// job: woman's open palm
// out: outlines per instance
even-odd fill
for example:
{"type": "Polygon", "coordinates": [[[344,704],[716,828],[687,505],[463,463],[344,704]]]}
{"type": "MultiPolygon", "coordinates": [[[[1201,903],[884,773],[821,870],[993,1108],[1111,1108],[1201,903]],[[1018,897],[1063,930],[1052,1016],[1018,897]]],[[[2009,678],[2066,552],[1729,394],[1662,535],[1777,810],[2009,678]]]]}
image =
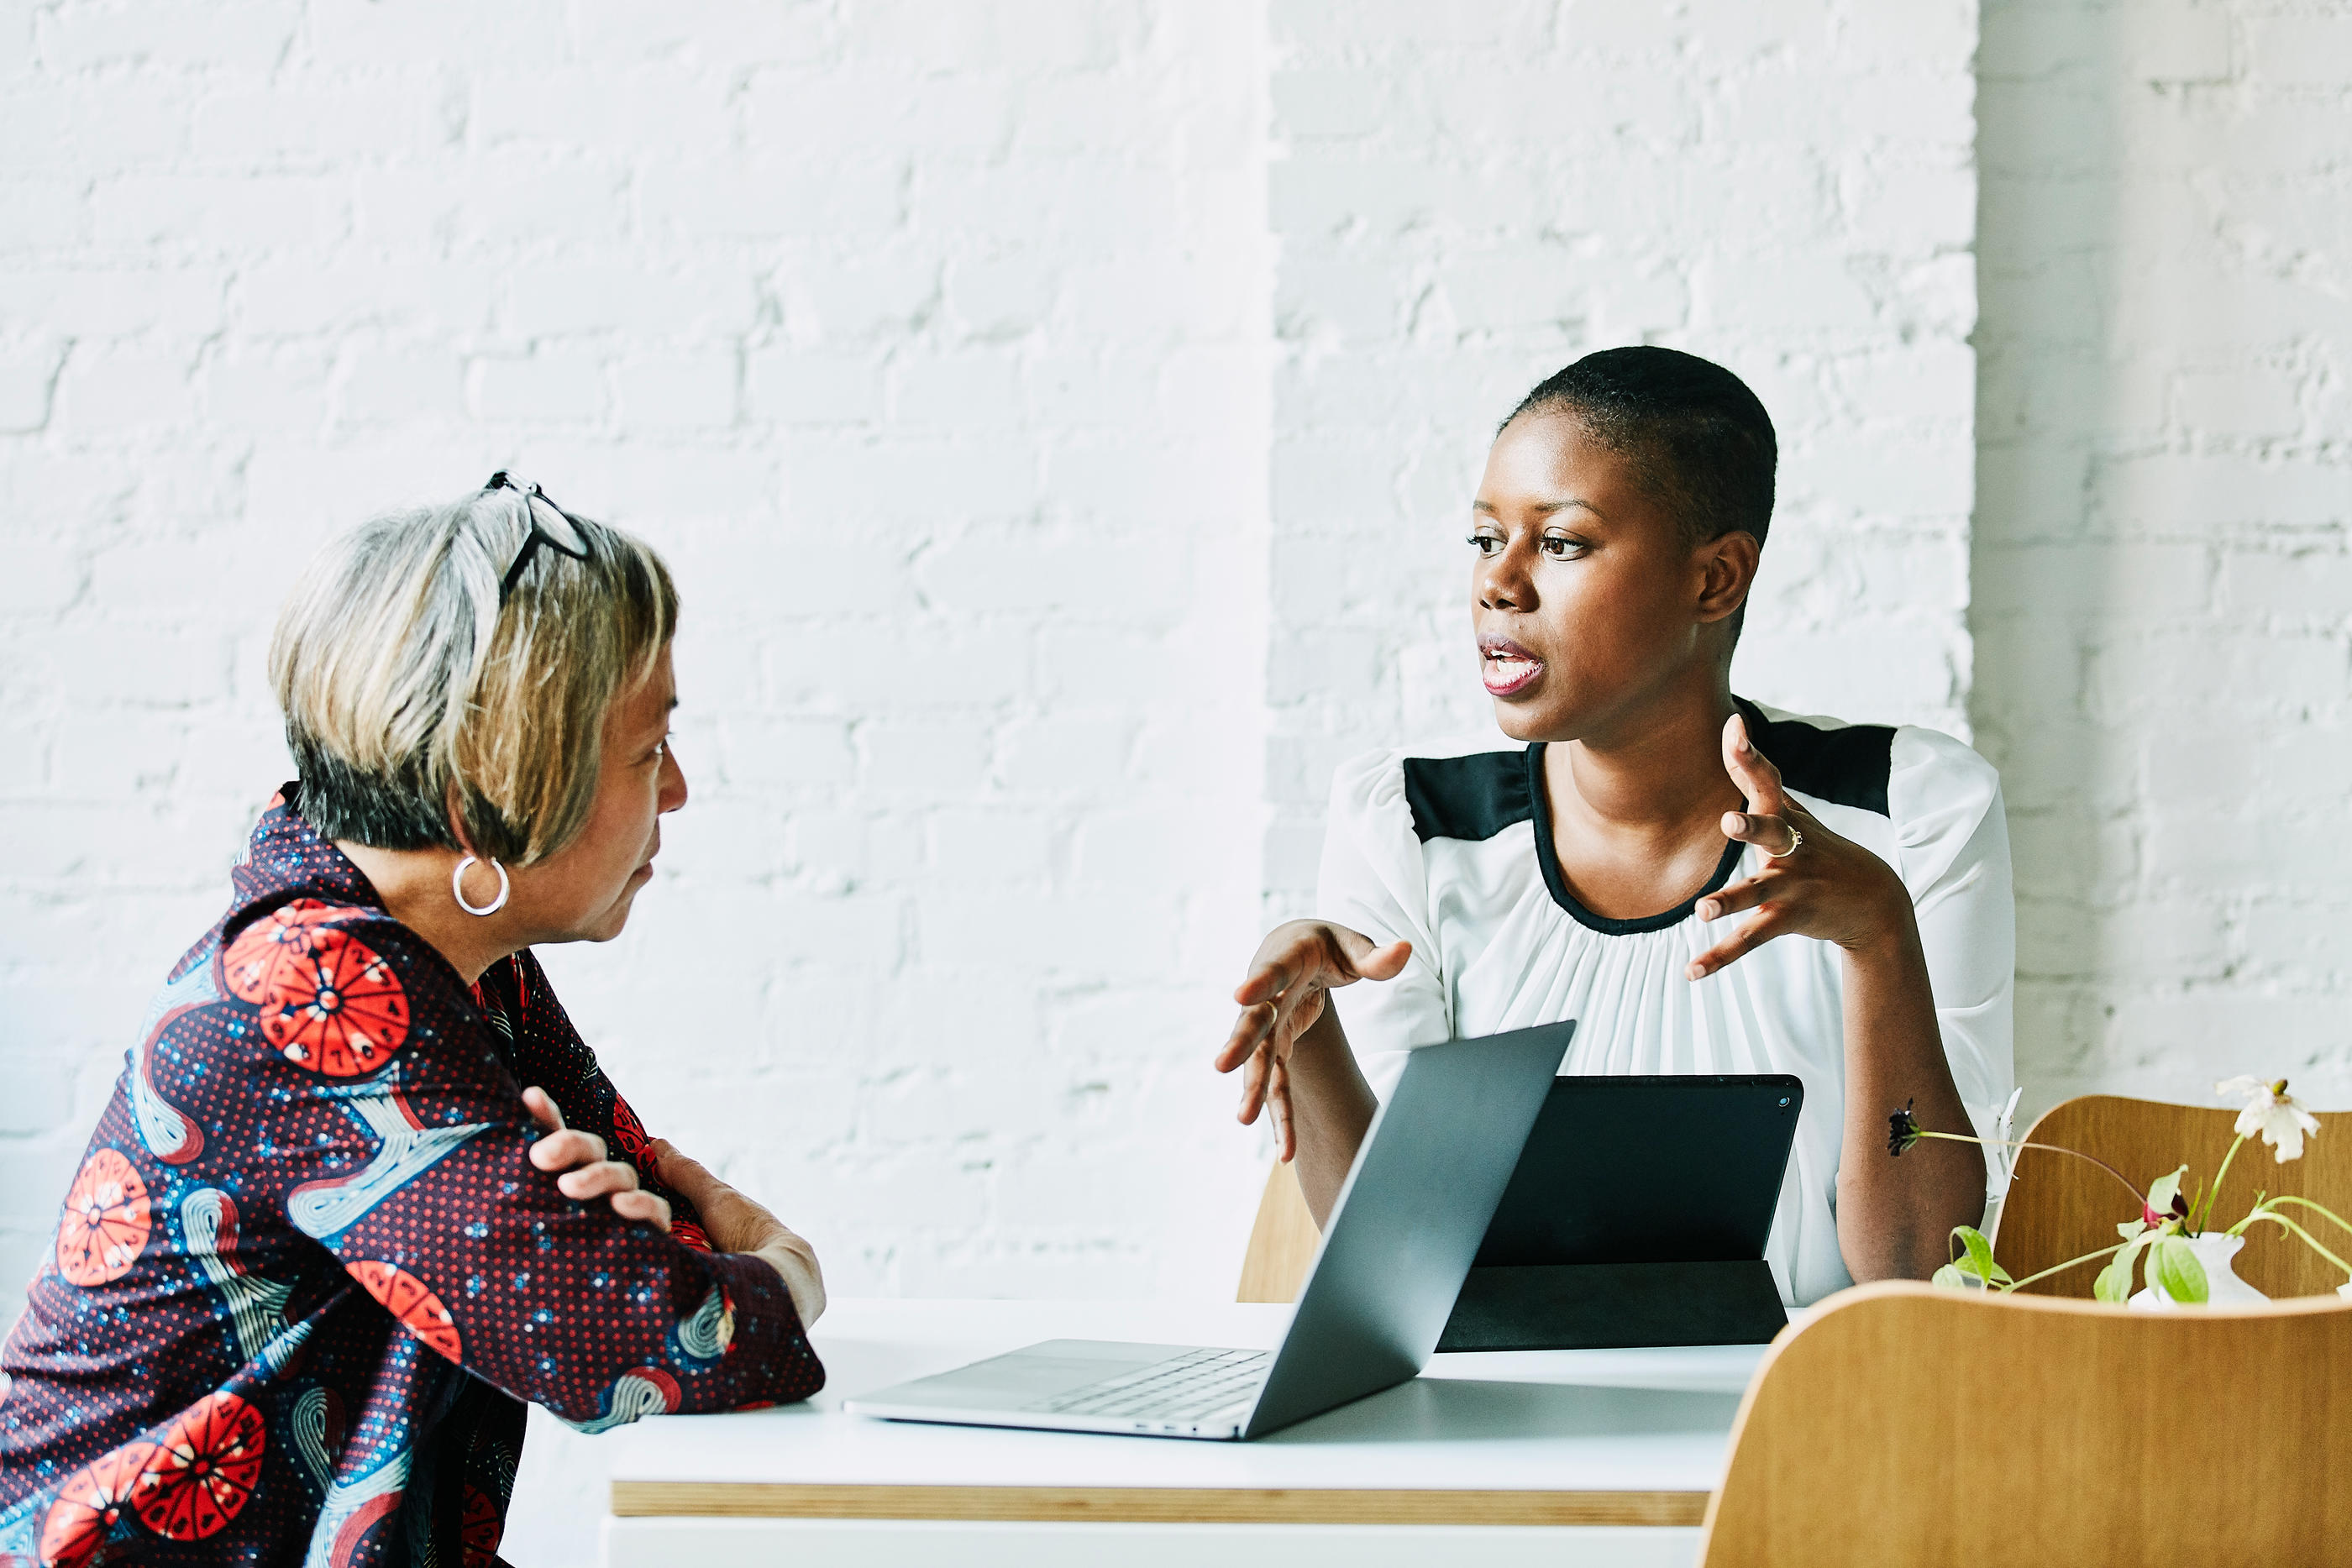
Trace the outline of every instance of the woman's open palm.
{"type": "Polygon", "coordinates": [[[1265,938],[1234,998],[1243,1009],[1229,1038],[1213,1061],[1221,1073],[1245,1066],[1238,1121],[1254,1124],[1262,1107],[1273,1115],[1280,1160],[1290,1161],[1297,1150],[1290,1102],[1289,1059],[1300,1038],[1324,1016],[1329,990],[1362,979],[1387,980],[1402,972],[1412,949],[1402,940],[1381,946],[1354,930],[1328,922],[1301,920],[1279,925],[1265,938]]]}

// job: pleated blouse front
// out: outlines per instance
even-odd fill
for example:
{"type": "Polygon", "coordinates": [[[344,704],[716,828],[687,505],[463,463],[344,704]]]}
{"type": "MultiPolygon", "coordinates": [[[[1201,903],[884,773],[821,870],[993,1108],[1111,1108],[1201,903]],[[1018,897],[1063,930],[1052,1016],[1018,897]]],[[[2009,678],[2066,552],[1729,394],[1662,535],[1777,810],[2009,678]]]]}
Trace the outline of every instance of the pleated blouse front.
{"type": "MultiPolygon", "coordinates": [[[[1576,900],[1553,853],[1538,746],[1439,758],[1375,751],[1345,763],[1336,773],[1317,914],[1377,939],[1412,942],[1407,971],[1391,983],[1360,983],[1334,993],[1341,1019],[1374,1091],[1386,1098],[1411,1047],[1574,1019],[1580,1024],[1562,1073],[1790,1073],[1805,1083],[1805,1101],[1767,1253],[1785,1301],[1802,1305],[1851,1283],[1836,1239],[1835,1207],[1845,1088],[1841,955],[1832,944],[1783,936],[1698,983],[1685,978],[1685,967],[1736,926],[1696,918],[1697,897],[1761,869],[1761,852],[1730,842],[1706,889],[1674,909],[1634,921],[1599,917],[1576,900]]],[[[2014,923],[2007,841],[1997,773],[1965,745],[1933,731],[1795,718],[1744,703],[1758,747],[1781,768],[1787,787],[1828,826],[1874,852],[1900,874],[1914,901],[1948,1058],[1963,1102],[1981,1132],[1990,1130],[2011,1093],[2014,923]]],[[[1660,1128],[1693,1158],[1704,1158],[1703,1131],[1660,1128]]]]}

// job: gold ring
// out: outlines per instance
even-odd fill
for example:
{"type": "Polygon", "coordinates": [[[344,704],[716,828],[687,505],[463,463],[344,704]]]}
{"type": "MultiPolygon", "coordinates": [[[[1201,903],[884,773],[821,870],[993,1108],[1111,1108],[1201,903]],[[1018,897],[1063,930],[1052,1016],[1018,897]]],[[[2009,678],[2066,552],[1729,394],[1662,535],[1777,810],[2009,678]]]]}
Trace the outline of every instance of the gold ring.
{"type": "Polygon", "coordinates": [[[1791,842],[1787,850],[1768,855],[1769,859],[1776,860],[1787,858],[1793,855],[1803,841],[1803,835],[1800,830],[1790,825],[1791,842]]]}

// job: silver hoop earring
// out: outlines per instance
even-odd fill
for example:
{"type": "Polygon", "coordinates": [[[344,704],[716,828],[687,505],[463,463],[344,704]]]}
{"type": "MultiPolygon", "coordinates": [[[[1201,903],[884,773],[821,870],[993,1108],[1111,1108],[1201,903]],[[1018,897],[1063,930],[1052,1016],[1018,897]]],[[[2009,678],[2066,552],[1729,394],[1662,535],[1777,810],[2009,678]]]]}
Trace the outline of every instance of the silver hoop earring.
{"type": "Polygon", "coordinates": [[[499,878],[499,890],[493,900],[484,906],[476,906],[467,901],[462,883],[465,872],[478,862],[469,853],[459,862],[453,872],[452,889],[456,903],[468,915],[478,917],[486,917],[499,913],[507,904],[511,890],[509,874],[501,863],[493,856],[488,862],[499,878]]]}

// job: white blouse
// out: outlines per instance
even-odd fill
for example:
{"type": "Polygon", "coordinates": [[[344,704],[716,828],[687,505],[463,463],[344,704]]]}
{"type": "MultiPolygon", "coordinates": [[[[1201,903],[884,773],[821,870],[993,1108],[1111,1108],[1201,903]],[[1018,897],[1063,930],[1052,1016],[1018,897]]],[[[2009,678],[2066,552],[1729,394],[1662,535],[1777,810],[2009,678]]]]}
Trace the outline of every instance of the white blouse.
{"type": "MultiPolygon", "coordinates": [[[[1806,1304],[1853,1282],[1839,1250],[1834,1217],[1844,1102],[1841,954],[1828,942],[1783,936],[1698,983],[1685,979],[1685,966],[1748,918],[1700,922],[1691,901],[1648,919],[1612,920],[1588,912],[1567,887],[1552,847],[1539,743],[1519,750],[1425,758],[1386,750],[1356,757],[1337,770],[1321,872],[1318,915],[1380,941],[1410,940],[1414,950],[1404,972],[1389,983],[1361,981],[1333,995],[1367,1079],[1384,1100],[1402,1072],[1407,1048],[1574,1019],[1580,1023],[1562,1073],[1790,1073],[1804,1082],[1805,1100],[1766,1256],[1787,1303],[1806,1304]]],[[[2009,850],[1998,773],[1968,747],[1936,731],[1796,717],[1743,702],[1756,746],[1781,769],[1785,786],[1828,827],[1875,852],[1899,874],[1913,899],[1950,1071],[1979,1134],[1990,1136],[2011,1094],[2014,920],[2009,850]]],[[[1761,852],[1730,841],[1706,893],[1762,868],[1761,852]]]]}

